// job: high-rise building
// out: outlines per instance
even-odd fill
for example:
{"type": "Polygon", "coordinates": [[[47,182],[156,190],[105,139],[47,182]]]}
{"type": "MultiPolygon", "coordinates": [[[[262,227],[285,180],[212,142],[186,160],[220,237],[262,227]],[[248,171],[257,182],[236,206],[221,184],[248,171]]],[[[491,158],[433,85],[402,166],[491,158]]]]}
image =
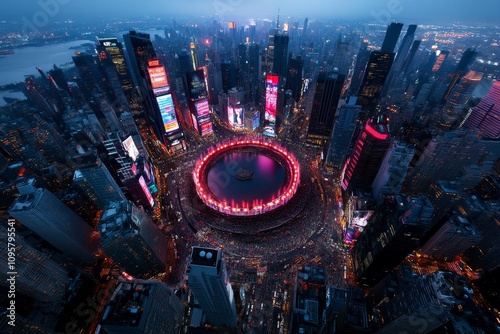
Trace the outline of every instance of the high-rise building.
{"type": "Polygon", "coordinates": [[[471,96],[474,90],[483,78],[483,73],[471,70],[463,77],[460,80],[455,86],[451,92],[442,110],[439,120],[439,126],[443,129],[458,128],[464,117],[467,103],[471,96]]]}
{"type": "Polygon", "coordinates": [[[148,61],[157,58],[154,48],[150,39],[150,35],[134,31],[130,31],[128,34],[124,34],[123,36],[127,54],[130,61],[130,70],[135,86],[139,86],[144,87],[144,80],[146,79],[147,73],[148,61]]]}
{"type": "Polygon", "coordinates": [[[126,61],[122,45],[116,38],[98,38],[98,42],[102,50],[103,50],[108,54],[112,61],[116,69],[122,89],[128,99],[132,97],[133,82],[129,67],[126,61]]]}
{"type": "Polygon", "coordinates": [[[463,124],[464,128],[474,129],[478,129],[481,136],[489,138],[496,138],[500,137],[500,81],[495,81],[485,96],[481,100],[477,106],[471,109],[463,124]]]}
{"type": "Polygon", "coordinates": [[[350,146],[357,123],[358,116],[361,111],[361,106],[357,105],[355,97],[351,97],[348,104],[342,105],[339,109],[339,113],[335,120],[329,147],[325,160],[325,165],[339,170],[341,169],[348,155],[350,146]]]}
{"type": "Polygon", "coordinates": [[[110,202],[103,212],[98,227],[102,242],[102,249],[122,270],[135,277],[144,278],[148,278],[164,272],[167,264],[167,256],[168,246],[165,235],[159,230],[147,214],[130,202],[110,202]]]}
{"type": "Polygon", "coordinates": [[[378,172],[384,156],[390,145],[390,134],[388,128],[387,123],[377,123],[369,119],[357,139],[350,157],[346,160],[342,174],[342,180],[341,185],[344,191],[349,193],[357,187],[370,189],[378,172]]]}
{"type": "Polygon", "coordinates": [[[462,56],[453,74],[451,81],[448,86],[442,100],[447,101],[452,91],[455,86],[464,75],[466,75],[470,67],[474,61],[478,53],[475,50],[467,49],[462,56]]]}
{"type": "Polygon", "coordinates": [[[76,169],[73,180],[78,186],[84,190],[85,194],[89,197],[102,209],[104,209],[110,201],[116,202],[127,201],[127,199],[107,168],[99,158],[94,153],[87,153],[72,157],[72,161],[76,169]]]}
{"type": "Polygon", "coordinates": [[[437,271],[431,274],[421,276],[414,274],[409,280],[409,284],[398,286],[388,292],[386,297],[376,304],[374,311],[377,315],[374,326],[378,329],[375,334],[409,333],[413,334],[445,331],[449,328],[460,328],[465,333],[484,332],[470,325],[466,317],[461,317],[460,314],[478,312],[470,302],[473,298],[472,291],[467,285],[465,278],[450,272],[437,271]]]}
{"type": "MultiPolygon", "coordinates": [[[[147,85],[150,95],[152,103],[152,113],[149,118],[157,135],[161,142],[165,144],[173,152],[184,150],[186,146],[184,135],[178,121],[175,107],[170,85],[167,78],[167,74],[164,66],[156,59],[148,60],[147,67],[148,74],[147,77],[147,85]]],[[[205,87],[203,80],[203,88],[205,87]]],[[[205,94],[206,97],[206,89],[205,94]]]]}
{"type": "MultiPolygon", "coordinates": [[[[500,245],[498,241],[500,237],[500,206],[494,202],[479,202],[470,207],[476,211],[468,215],[468,219],[474,224],[482,235],[483,239],[476,245],[475,245],[465,252],[466,263],[476,270],[481,270],[485,272],[500,268],[500,245]]],[[[475,202],[478,199],[472,198],[471,200],[475,202]]]]}
{"type": "MultiPolygon", "coordinates": [[[[63,302],[65,298],[67,288],[69,284],[68,275],[68,271],[60,265],[55,262],[46,254],[33,247],[27,242],[21,234],[17,233],[15,242],[16,248],[15,270],[17,274],[15,283],[16,287],[16,291],[39,301],[48,302],[63,302]]],[[[7,240],[8,234],[7,223],[4,221],[0,221],[0,236],[7,240]]],[[[1,282],[5,282],[8,277],[7,263],[5,260],[5,266],[0,275],[1,282]]],[[[6,242],[0,245],[1,252],[8,255],[8,243],[6,242]]]]}
{"type": "Polygon", "coordinates": [[[421,248],[420,252],[433,257],[446,261],[451,261],[455,259],[455,257],[461,254],[469,248],[477,244],[482,240],[482,236],[476,227],[465,217],[458,215],[453,215],[440,227],[421,248]]]}
{"type": "Polygon", "coordinates": [[[404,62],[408,56],[408,53],[413,43],[413,41],[416,29],[417,29],[417,25],[409,25],[405,35],[401,43],[394,61],[393,71],[397,71],[397,72],[401,71],[404,62]]]}
{"type": "Polygon", "coordinates": [[[356,57],[356,62],[353,73],[350,86],[348,91],[353,95],[357,95],[359,91],[360,86],[363,80],[366,66],[370,57],[370,52],[368,49],[368,40],[364,40],[361,44],[360,48],[356,57]]]}
{"type": "Polygon", "coordinates": [[[236,86],[237,86],[238,79],[237,70],[234,64],[229,62],[225,62],[227,63],[222,63],[220,64],[222,80],[222,87],[225,93],[226,92],[236,86]]]}
{"type": "Polygon", "coordinates": [[[188,270],[188,285],[197,301],[201,307],[206,317],[207,322],[216,326],[224,326],[230,328],[236,327],[236,311],[235,307],[234,294],[231,286],[221,250],[202,247],[192,247],[191,255],[188,270]]]}
{"type": "Polygon", "coordinates": [[[287,77],[288,63],[288,56],[289,58],[288,52],[289,36],[285,34],[279,34],[279,33],[274,36],[274,53],[273,60],[272,73],[279,75],[282,80],[287,77]]]}
{"type": "Polygon", "coordinates": [[[93,229],[76,214],[46,189],[40,188],[35,188],[30,182],[18,185],[20,195],[11,206],[9,210],[10,215],[68,256],[76,260],[81,261],[90,262],[94,260],[97,247],[98,238],[95,237],[93,229]]]}
{"type": "Polygon", "coordinates": [[[413,60],[420,46],[421,40],[415,40],[412,45],[408,55],[404,61],[402,65],[401,70],[402,72],[406,73],[408,70],[412,65],[413,60]]]}
{"type": "Polygon", "coordinates": [[[146,280],[121,280],[113,291],[110,293],[111,297],[107,304],[99,326],[108,334],[122,334],[129,333],[140,334],[157,333],[174,334],[179,333],[182,322],[182,318],[184,310],[182,303],[179,298],[175,295],[167,285],[160,281],[146,280]]]}
{"type": "Polygon", "coordinates": [[[362,106],[362,108],[370,113],[373,113],[377,105],[381,93],[390,71],[394,58],[395,54],[391,52],[385,52],[373,51],[370,56],[358,94],[358,104],[362,106]]]}
{"type": "Polygon", "coordinates": [[[415,149],[402,142],[394,141],[391,144],[385,155],[377,174],[372,185],[373,197],[376,198],[379,205],[388,195],[400,192],[410,164],[415,153],[415,149]]]}
{"type": "Polygon", "coordinates": [[[410,194],[417,194],[425,192],[428,188],[430,184],[436,180],[444,180],[453,181],[460,175],[464,167],[469,166],[485,159],[489,154],[486,150],[484,143],[480,141],[478,135],[472,131],[465,129],[458,129],[458,130],[446,132],[431,140],[422,152],[418,152],[419,159],[408,175],[403,188],[405,193],[410,194]]]}
{"type": "Polygon", "coordinates": [[[406,256],[419,246],[420,241],[431,227],[434,208],[428,198],[424,196],[414,197],[405,197],[401,195],[392,195],[387,197],[371,218],[356,242],[351,252],[354,274],[358,282],[365,286],[374,286],[385,276],[387,272],[393,269],[403,261],[406,256]]]}
{"type": "Polygon", "coordinates": [[[301,99],[302,87],[303,65],[303,60],[299,55],[297,58],[293,58],[289,59],[289,64],[286,83],[286,88],[291,90],[293,99],[297,102],[301,99]]]}
{"type": "Polygon", "coordinates": [[[329,140],[331,136],[334,124],[337,108],[345,79],[345,75],[333,72],[326,74],[322,72],[318,76],[316,83],[312,109],[310,119],[307,135],[307,141],[311,144],[322,147],[329,140]]]}
{"type": "MultiPolygon", "coordinates": [[[[400,23],[393,22],[388,26],[384,39],[382,46],[380,51],[384,53],[393,53],[394,51],[400,35],[403,25],[404,24],[400,23]]],[[[416,28],[416,26],[412,25],[407,29],[414,32],[416,28]]]]}
{"type": "Polygon", "coordinates": [[[212,121],[208,101],[204,74],[203,70],[197,70],[195,71],[186,73],[185,76],[186,79],[185,84],[189,107],[191,111],[191,118],[193,122],[193,125],[198,133],[202,136],[213,134],[212,121]]]}

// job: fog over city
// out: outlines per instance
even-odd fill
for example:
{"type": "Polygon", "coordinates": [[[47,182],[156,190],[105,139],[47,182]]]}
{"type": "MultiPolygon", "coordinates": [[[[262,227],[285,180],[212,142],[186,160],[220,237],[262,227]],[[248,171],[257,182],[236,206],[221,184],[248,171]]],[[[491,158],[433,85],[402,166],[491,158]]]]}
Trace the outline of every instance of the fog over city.
{"type": "Polygon", "coordinates": [[[296,17],[312,16],[319,18],[364,19],[387,20],[398,19],[415,20],[421,23],[440,23],[449,24],[461,22],[470,23],[499,23],[500,1],[494,0],[471,1],[467,0],[445,0],[441,1],[423,0],[355,0],[351,1],[333,0],[291,1],[279,0],[275,1],[255,0],[194,0],[187,2],[183,1],[153,0],[142,2],[134,0],[111,0],[107,1],[91,0],[86,1],[70,0],[32,0],[20,1],[6,0],[1,2],[3,8],[0,19],[17,20],[24,16],[31,17],[42,7],[51,7],[60,18],[118,18],[144,15],[159,16],[180,16],[184,15],[213,17],[254,18],[270,18],[276,15],[279,11],[283,17],[291,16],[296,17]]]}

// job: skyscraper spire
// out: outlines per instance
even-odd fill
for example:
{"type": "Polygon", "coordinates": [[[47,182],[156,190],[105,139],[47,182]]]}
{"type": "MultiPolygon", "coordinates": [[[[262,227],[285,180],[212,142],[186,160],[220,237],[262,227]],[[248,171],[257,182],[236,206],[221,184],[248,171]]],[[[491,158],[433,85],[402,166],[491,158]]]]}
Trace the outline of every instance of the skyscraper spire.
{"type": "Polygon", "coordinates": [[[278,12],[276,24],[276,27],[279,33],[279,16],[280,8],[278,8],[278,12]]]}

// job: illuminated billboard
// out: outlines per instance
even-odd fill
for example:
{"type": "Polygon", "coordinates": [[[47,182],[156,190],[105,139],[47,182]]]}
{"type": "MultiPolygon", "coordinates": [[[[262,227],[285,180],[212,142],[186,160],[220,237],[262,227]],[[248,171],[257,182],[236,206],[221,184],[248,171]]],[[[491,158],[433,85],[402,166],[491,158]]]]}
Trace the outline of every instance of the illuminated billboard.
{"type": "Polygon", "coordinates": [[[192,72],[186,73],[186,77],[188,85],[188,92],[189,98],[193,101],[199,100],[207,97],[207,92],[205,84],[204,75],[203,70],[197,70],[192,72]]]}
{"type": "Polygon", "coordinates": [[[154,200],[149,189],[146,184],[145,180],[144,180],[143,176],[140,176],[139,181],[139,183],[142,189],[144,194],[145,194],[150,205],[152,208],[154,205],[154,200]]]}
{"type": "Polygon", "coordinates": [[[163,66],[157,66],[153,67],[148,67],[148,71],[151,84],[152,88],[155,88],[164,87],[168,85],[167,75],[166,74],[165,67],[163,66]]]}
{"type": "Polygon", "coordinates": [[[160,110],[161,115],[164,125],[165,132],[168,133],[173,131],[179,129],[179,126],[177,121],[173,102],[171,94],[156,97],[157,102],[160,110]]]}
{"type": "Polygon", "coordinates": [[[212,122],[208,122],[200,125],[201,133],[202,137],[203,136],[209,135],[213,133],[212,122]]]}
{"type": "Polygon", "coordinates": [[[208,101],[207,99],[203,99],[203,100],[195,102],[195,106],[198,118],[209,114],[210,112],[208,101]]]}
{"type": "Polygon", "coordinates": [[[234,128],[243,128],[244,124],[244,122],[243,107],[236,105],[238,106],[230,106],[232,105],[228,106],[228,120],[230,125],[234,128]]]}
{"type": "Polygon", "coordinates": [[[274,123],[276,119],[277,102],[278,92],[278,83],[279,75],[269,74],[266,77],[266,92],[265,115],[265,120],[269,122],[274,123]]]}
{"type": "Polygon", "coordinates": [[[195,115],[193,114],[191,114],[191,116],[193,123],[194,128],[198,131],[198,123],[195,115]]]}
{"type": "Polygon", "coordinates": [[[132,136],[127,137],[122,143],[123,147],[134,162],[139,154],[139,152],[133,140],[132,136]]]}

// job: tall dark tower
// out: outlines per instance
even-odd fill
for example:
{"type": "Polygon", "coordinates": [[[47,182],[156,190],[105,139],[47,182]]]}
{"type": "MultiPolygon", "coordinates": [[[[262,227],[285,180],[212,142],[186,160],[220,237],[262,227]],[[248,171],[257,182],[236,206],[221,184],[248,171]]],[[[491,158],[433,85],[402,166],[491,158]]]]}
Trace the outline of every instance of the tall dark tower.
{"type": "Polygon", "coordinates": [[[464,53],[454,73],[451,81],[443,97],[445,101],[448,99],[453,89],[458,82],[468,71],[470,67],[474,61],[477,55],[476,51],[469,48],[464,53]]]}
{"type": "Polygon", "coordinates": [[[143,86],[143,81],[146,80],[147,70],[149,60],[157,58],[154,48],[150,39],[150,34],[141,33],[134,31],[130,31],[129,33],[123,35],[127,53],[129,57],[131,65],[131,72],[135,85],[139,86],[143,86]]]}
{"type": "Polygon", "coordinates": [[[297,103],[301,96],[302,83],[303,61],[299,55],[297,58],[291,58],[289,61],[288,73],[287,74],[286,88],[292,90],[292,97],[297,103]]]}
{"type": "Polygon", "coordinates": [[[126,97],[130,100],[132,93],[133,86],[133,82],[129,67],[126,61],[123,50],[122,44],[115,38],[98,38],[99,48],[98,46],[98,51],[102,50],[106,52],[110,58],[116,69],[121,86],[126,97]]]}
{"type": "Polygon", "coordinates": [[[363,80],[358,95],[358,104],[370,114],[373,114],[384,85],[386,81],[394,59],[395,54],[391,52],[383,52],[375,51],[370,54],[369,60],[365,71],[363,80]]]}
{"type": "MultiPolygon", "coordinates": [[[[386,52],[390,53],[394,52],[395,47],[399,38],[403,25],[402,23],[398,23],[392,22],[387,29],[385,37],[380,51],[382,52],[386,52]]],[[[416,30],[416,25],[415,28],[416,30]]]]}
{"type": "Polygon", "coordinates": [[[364,76],[365,69],[367,65],[368,61],[370,57],[370,52],[368,49],[368,40],[364,40],[361,45],[356,58],[356,63],[351,81],[351,84],[349,88],[350,94],[357,95],[364,76]]]}
{"type": "Polygon", "coordinates": [[[399,48],[394,62],[393,71],[398,72],[400,71],[411,47],[413,42],[414,36],[417,26],[418,25],[409,25],[406,33],[399,48]]]}
{"type": "Polygon", "coordinates": [[[274,53],[273,62],[272,73],[276,74],[280,76],[280,78],[286,78],[287,73],[288,61],[288,52],[289,36],[282,34],[278,34],[274,36],[274,53]]]}
{"type": "Polygon", "coordinates": [[[401,69],[405,74],[411,65],[417,51],[418,51],[421,41],[419,40],[415,40],[413,43],[408,55],[404,61],[402,66],[401,69]]]}
{"type": "Polygon", "coordinates": [[[313,145],[322,146],[330,139],[332,133],[335,117],[335,115],[345,79],[345,75],[336,73],[325,74],[323,72],[318,75],[315,91],[312,110],[310,120],[307,136],[307,141],[313,145]]]}

